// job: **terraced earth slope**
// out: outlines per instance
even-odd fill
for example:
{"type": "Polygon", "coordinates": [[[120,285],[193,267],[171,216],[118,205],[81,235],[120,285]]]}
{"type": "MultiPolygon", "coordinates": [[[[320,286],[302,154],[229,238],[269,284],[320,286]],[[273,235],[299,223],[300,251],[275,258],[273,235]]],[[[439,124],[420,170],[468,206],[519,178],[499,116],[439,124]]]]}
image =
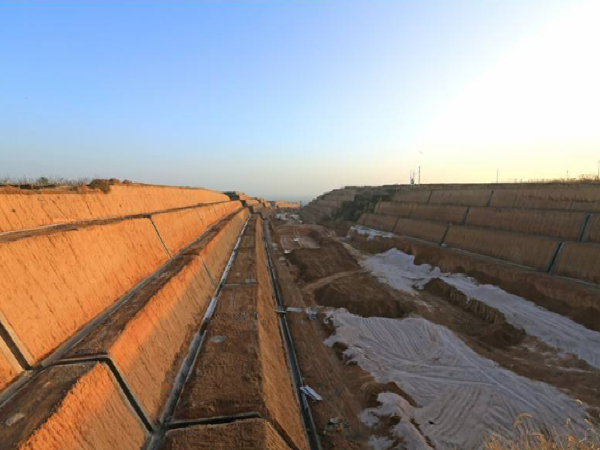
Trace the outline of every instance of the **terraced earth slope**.
{"type": "Polygon", "coordinates": [[[419,449],[482,448],[487,433],[496,433],[510,437],[519,431],[512,426],[517,417],[526,417],[527,426],[539,430],[565,430],[567,417],[583,435],[588,423],[598,424],[600,417],[600,264],[600,241],[595,237],[600,219],[600,184],[448,185],[349,187],[323,194],[298,212],[304,222],[274,221],[274,240],[282,247],[279,280],[286,280],[296,307],[311,308],[327,325],[308,327],[301,317],[290,320],[305,378],[336,401],[315,406],[316,425],[340,432],[323,439],[348,448],[402,448],[419,449]],[[317,346],[310,339],[309,327],[331,348],[321,350],[323,364],[310,361],[307,347],[317,346]],[[338,414],[343,427],[334,427],[326,418],[338,414]]]}
{"type": "Polygon", "coordinates": [[[595,185],[457,185],[349,187],[323,195],[305,207],[253,198],[239,192],[222,193],[201,189],[112,184],[109,189],[25,191],[9,188],[0,192],[0,449],[141,449],[250,449],[307,450],[332,449],[482,449],[487,434],[515,435],[514,421],[521,416],[533,430],[562,429],[568,417],[571,427],[580,431],[600,418],[600,188],[595,185]]]}
{"type": "Polygon", "coordinates": [[[329,220],[345,220],[399,236],[413,238],[445,248],[460,250],[471,255],[481,255],[543,273],[577,280],[596,285],[600,283],[600,188],[598,184],[578,184],[449,185],[389,186],[339,189],[320,196],[299,211],[305,222],[319,223],[329,220]]]}
{"type": "Polygon", "coordinates": [[[290,370],[265,243],[261,214],[269,212],[273,204],[238,193],[229,195],[203,189],[116,184],[107,191],[88,189],[77,191],[21,191],[9,188],[0,190],[0,358],[0,449],[199,449],[228,448],[305,450],[309,448],[298,388],[290,370]]]}

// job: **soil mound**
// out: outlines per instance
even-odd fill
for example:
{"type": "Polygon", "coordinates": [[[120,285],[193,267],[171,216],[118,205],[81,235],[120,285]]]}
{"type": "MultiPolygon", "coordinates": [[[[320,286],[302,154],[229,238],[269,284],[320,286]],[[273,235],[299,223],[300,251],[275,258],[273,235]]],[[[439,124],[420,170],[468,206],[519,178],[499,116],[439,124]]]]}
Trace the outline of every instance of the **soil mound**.
{"type": "Polygon", "coordinates": [[[413,310],[408,304],[404,304],[393,298],[387,290],[379,283],[374,280],[370,275],[362,273],[357,274],[335,280],[316,290],[315,291],[315,299],[319,305],[337,308],[345,308],[351,313],[365,317],[404,318],[413,310]]]}
{"type": "Polygon", "coordinates": [[[496,309],[476,299],[471,299],[455,287],[450,285],[438,278],[430,280],[425,287],[426,291],[443,299],[477,317],[488,325],[480,328],[470,325],[461,331],[468,335],[476,334],[480,341],[496,348],[502,348],[520,344],[527,335],[524,331],[515,327],[507,322],[506,317],[496,309]]]}
{"type": "Polygon", "coordinates": [[[308,249],[304,248],[295,250],[290,254],[290,259],[293,264],[298,267],[300,278],[307,282],[313,281],[336,273],[345,271],[356,270],[360,268],[354,259],[350,256],[341,243],[329,240],[324,240],[321,244],[321,249],[308,249]]]}

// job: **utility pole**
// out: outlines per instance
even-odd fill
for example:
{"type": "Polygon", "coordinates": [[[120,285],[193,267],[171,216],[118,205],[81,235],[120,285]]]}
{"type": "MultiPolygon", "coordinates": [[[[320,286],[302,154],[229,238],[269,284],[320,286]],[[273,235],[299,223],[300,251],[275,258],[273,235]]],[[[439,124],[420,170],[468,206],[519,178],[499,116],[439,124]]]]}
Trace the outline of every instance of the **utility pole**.
{"type": "Polygon", "coordinates": [[[419,166],[418,169],[418,183],[420,186],[421,182],[421,166],[419,166]]]}
{"type": "Polygon", "coordinates": [[[598,170],[597,179],[600,180],[600,160],[598,160],[598,170]]]}
{"type": "Polygon", "coordinates": [[[499,169],[497,169],[497,171],[496,184],[500,183],[499,182],[499,169]]]}

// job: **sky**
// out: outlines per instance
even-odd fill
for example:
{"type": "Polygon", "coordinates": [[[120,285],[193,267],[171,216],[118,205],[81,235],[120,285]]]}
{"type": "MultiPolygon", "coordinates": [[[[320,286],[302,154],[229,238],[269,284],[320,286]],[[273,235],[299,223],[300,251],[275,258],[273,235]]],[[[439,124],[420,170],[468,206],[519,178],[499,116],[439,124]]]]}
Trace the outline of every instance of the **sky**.
{"type": "Polygon", "coordinates": [[[600,163],[600,1],[552,0],[290,1],[225,2],[1,2],[0,7],[0,177],[112,177],[149,183],[198,186],[221,190],[237,190],[263,197],[305,200],[340,186],[408,183],[410,171],[421,167],[421,183],[484,182],[561,178],[597,173],[600,163]]]}

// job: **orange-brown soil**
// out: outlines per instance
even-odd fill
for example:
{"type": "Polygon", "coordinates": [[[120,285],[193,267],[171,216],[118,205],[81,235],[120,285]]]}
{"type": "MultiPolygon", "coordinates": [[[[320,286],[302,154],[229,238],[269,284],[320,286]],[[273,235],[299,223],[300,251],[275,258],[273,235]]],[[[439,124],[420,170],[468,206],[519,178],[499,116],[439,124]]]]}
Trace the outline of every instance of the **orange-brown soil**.
{"type": "Polygon", "coordinates": [[[260,359],[258,336],[257,290],[254,284],[226,287],[221,291],[218,304],[207,331],[199,357],[190,377],[186,383],[175,413],[175,420],[186,421],[253,412],[264,411],[264,403],[262,397],[260,359]]]}
{"type": "Polygon", "coordinates": [[[257,412],[270,421],[284,439],[294,448],[305,449],[307,444],[294,391],[285,358],[285,352],[275,309],[275,302],[268,274],[262,239],[260,220],[255,216],[246,229],[242,243],[224,287],[220,294],[217,306],[206,332],[201,350],[185,385],[174,414],[174,420],[180,422],[257,412]]]}
{"type": "Polygon", "coordinates": [[[0,188],[0,233],[63,223],[101,219],[146,213],[207,203],[225,202],[230,200],[226,195],[211,190],[139,185],[113,185],[107,193],[97,190],[84,190],[83,192],[59,190],[47,190],[25,191],[12,188],[0,188]]]}
{"type": "MultiPolygon", "coordinates": [[[[182,408],[186,402],[207,401],[206,391],[200,389],[201,397],[189,386],[198,377],[201,383],[217,382],[209,392],[216,398],[214,410],[205,415],[208,419],[233,413],[238,402],[242,413],[260,411],[261,420],[240,420],[229,427],[234,442],[258,448],[304,450],[308,448],[298,400],[287,361],[258,215],[250,222],[211,323],[205,328],[204,315],[249,213],[248,207],[239,211],[240,201],[226,202],[218,194],[202,197],[215,203],[198,206],[193,190],[158,199],[147,198],[138,190],[138,205],[128,203],[130,192],[118,185],[97,197],[97,191],[10,193],[11,201],[35,211],[37,203],[44,210],[0,230],[0,280],[5,286],[5,301],[0,302],[1,336],[11,336],[6,342],[0,339],[0,389],[12,384],[27,365],[27,373],[13,388],[4,391],[0,408],[0,449],[145,449],[151,427],[161,436],[164,430],[181,426],[171,422],[171,409],[164,407],[179,394],[179,375],[186,375],[184,362],[193,357],[191,343],[199,331],[206,331],[206,340],[195,362],[216,361],[199,374],[193,371],[176,408],[182,408]],[[211,337],[226,336],[223,348],[234,343],[229,352],[218,351],[210,358],[211,337]],[[245,331],[240,324],[246,314],[251,327],[245,331]],[[219,398],[231,394],[230,403],[219,398]],[[236,341],[237,330],[243,339],[236,341]],[[236,368],[236,358],[243,364],[236,368]]],[[[228,431],[210,446],[227,445],[228,431]]],[[[214,428],[187,424],[185,430],[214,428]]],[[[192,421],[203,417],[201,413],[193,412],[192,421]]]]}
{"type": "Polygon", "coordinates": [[[553,273],[564,276],[587,281],[598,285],[600,282],[600,244],[566,242],[563,247],[557,258],[555,267],[553,273]]]}
{"type": "Polygon", "coordinates": [[[0,339],[0,391],[16,378],[23,370],[23,369],[15,358],[13,354],[3,340],[0,339]]]}
{"type": "MultiPolygon", "coordinates": [[[[432,281],[415,297],[382,285],[369,274],[360,272],[351,254],[341,245],[328,245],[324,241],[319,249],[297,251],[285,258],[275,257],[280,281],[287,306],[324,306],[343,307],[356,314],[364,316],[403,317],[412,311],[431,321],[448,327],[477,353],[520,375],[552,385],[587,403],[594,417],[600,410],[600,372],[577,358],[564,359],[553,349],[509,324],[500,312],[482,303],[473,300],[467,301],[464,295],[440,280],[432,281]]],[[[370,376],[357,367],[344,365],[342,348],[337,348],[339,359],[332,350],[321,343],[333,331],[322,326],[319,320],[310,321],[305,314],[287,313],[305,381],[324,397],[324,401],[313,404],[317,424],[325,448],[353,448],[347,441],[353,440],[357,448],[363,448],[366,437],[375,431],[366,429],[357,419],[359,412],[373,404],[377,393],[383,390],[395,390],[390,386],[381,386],[374,383],[370,376]],[[346,427],[332,427],[329,420],[341,416],[346,427]]],[[[359,241],[362,247],[372,246],[374,241],[359,241]]],[[[278,239],[276,226],[273,233],[274,241],[278,239]]],[[[413,401],[400,392],[409,401],[413,401]]]]}
{"type": "Polygon", "coordinates": [[[509,231],[558,237],[575,240],[579,238],[586,214],[577,212],[520,209],[506,208],[472,207],[469,212],[466,224],[471,225],[509,231]]]}
{"type": "Polygon", "coordinates": [[[547,270],[557,249],[559,243],[559,239],[543,236],[521,235],[500,231],[464,226],[454,226],[449,228],[444,242],[447,246],[499,259],[543,271],[547,270]]]}
{"type": "Polygon", "coordinates": [[[481,283],[494,284],[509,292],[527,299],[549,310],[569,317],[575,321],[593,330],[600,331],[600,290],[595,287],[537,272],[457,250],[440,248],[439,246],[404,237],[382,238],[376,237],[370,240],[365,237],[353,235],[352,240],[353,246],[366,253],[379,253],[394,248],[415,256],[415,264],[428,264],[439,267],[442,271],[454,273],[464,273],[475,278],[481,283]]]}
{"type": "Polygon", "coordinates": [[[463,223],[467,213],[467,207],[463,206],[453,206],[431,205],[421,205],[418,204],[414,205],[410,215],[411,218],[423,220],[435,220],[448,223],[458,224],[463,223]]]}
{"type": "Polygon", "coordinates": [[[0,282],[3,287],[3,300],[0,304],[0,319],[21,349],[29,364],[34,364],[47,355],[91,320],[111,305],[134,286],[152,273],[166,261],[168,257],[149,219],[133,219],[49,234],[43,234],[7,242],[0,243],[0,282]]]}
{"type": "Polygon", "coordinates": [[[231,220],[227,222],[223,228],[218,229],[216,238],[212,239],[203,247],[196,252],[204,262],[214,282],[218,282],[229,258],[233,247],[239,236],[240,231],[250,214],[246,208],[236,213],[233,213],[231,220]]]}
{"type": "MultiPolygon", "coordinates": [[[[341,348],[329,348],[322,343],[333,331],[320,320],[309,320],[307,315],[302,313],[287,313],[286,318],[293,336],[296,353],[299,361],[304,383],[317,391],[325,399],[320,402],[314,402],[310,405],[321,444],[324,449],[346,449],[351,450],[370,449],[367,443],[370,436],[374,431],[360,422],[358,415],[365,408],[375,406],[378,393],[385,391],[398,392],[394,386],[384,386],[376,384],[371,376],[354,365],[347,365],[343,358],[341,348]]],[[[276,252],[273,257],[284,302],[287,307],[305,308],[318,306],[312,295],[303,294],[295,274],[295,268],[282,260],[284,254],[276,252]]],[[[273,240],[277,241],[278,226],[273,233],[273,240]]]]}
{"type": "Polygon", "coordinates": [[[230,450],[234,449],[253,450],[290,450],[290,448],[267,420],[259,419],[250,419],[246,420],[239,420],[228,424],[214,425],[200,425],[174,430],[168,433],[160,450],[230,450]]]}
{"type": "Polygon", "coordinates": [[[318,289],[314,290],[314,295],[319,305],[337,308],[345,308],[351,313],[365,317],[377,317],[400,318],[405,317],[414,309],[411,303],[396,301],[387,288],[383,286],[369,274],[358,272],[328,282],[318,289]]]}
{"type": "Polygon", "coordinates": [[[68,359],[80,357],[109,356],[152,421],[156,421],[173,386],[174,378],[211,297],[214,288],[201,261],[197,259],[189,259],[185,266],[173,268],[136,293],[131,300],[101,323],[97,328],[64,357],[68,359]]]}
{"type": "Polygon", "coordinates": [[[162,213],[152,215],[152,219],[165,245],[171,254],[174,255],[203,233],[204,231],[223,217],[240,208],[241,202],[227,202],[200,206],[193,208],[162,213]]]}
{"type": "Polygon", "coordinates": [[[108,449],[139,450],[149,437],[147,432],[131,408],[108,368],[100,363],[75,364],[77,365],[56,366],[41,373],[0,408],[0,449],[53,450],[89,450],[108,449]]]}
{"type": "MultiPolygon", "coordinates": [[[[76,358],[106,355],[110,357],[150,419],[156,423],[173,386],[177,372],[183,361],[194,334],[198,329],[215,287],[201,259],[197,256],[212,240],[223,238],[222,230],[228,227],[234,218],[230,217],[221,221],[184,252],[169,263],[162,274],[133,294],[126,304],[109,317],[72,350],[65,357],[76,358]]],[[[240,233],[241,223],[232,232],[240,233]]],[[[234,241],[228,250],[232,252],[234,241]]]]}
{"type": "Polygon", "coordinates": [[[355,270],[359,267],[353,259],[347,257],[347,253],[342,244],[331,240],[323,242],[320,249],[308,249],[304,248],[296,250],[290,254],[290,259],[298,268],[300,272],[300,277],[307,282],[311,281],[343,271],[355,270]]]}

